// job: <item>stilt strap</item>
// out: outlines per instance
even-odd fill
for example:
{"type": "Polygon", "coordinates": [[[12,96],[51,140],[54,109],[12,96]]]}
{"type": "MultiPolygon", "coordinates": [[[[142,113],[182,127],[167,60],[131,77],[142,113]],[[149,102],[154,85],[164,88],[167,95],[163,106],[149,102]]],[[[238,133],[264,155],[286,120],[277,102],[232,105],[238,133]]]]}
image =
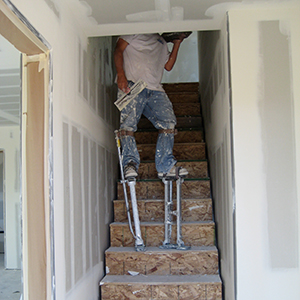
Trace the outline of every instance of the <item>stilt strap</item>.
{"type": "Polygon", "coordinates": [[[122,130],[117,131],[117,133],[116,133],[119,138],[121,138],[123,136],[134,136],[134,132],[132,131],[125,130],[121,129],[122,130]]]}
{"type": "Polygon", "coordinates": [[[159,134],[164,133],[172,134],[177,135],[178,131],[177,129],[159,129],[159,134]]]}

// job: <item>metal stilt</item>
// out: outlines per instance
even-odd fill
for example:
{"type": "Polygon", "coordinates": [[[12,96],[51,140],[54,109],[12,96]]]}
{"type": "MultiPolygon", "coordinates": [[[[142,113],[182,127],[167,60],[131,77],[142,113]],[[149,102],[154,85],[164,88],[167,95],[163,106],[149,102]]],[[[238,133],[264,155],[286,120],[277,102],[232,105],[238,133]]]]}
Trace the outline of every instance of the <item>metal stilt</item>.
{"type": "Polygon", "coordinates": [[[128,179],[127,183],[128,183],[130,189],[132,208],[134,222],[135,232],[135,247],[137,251],[144,251],[145,246],[141,235],[140,223],[138,210],[137,203],[135,187],[136,183],[136,179],[134,178],[132,179],[128,179]]]}
{"type": "Polygon", "coordinates": [[[173,249],[174,245],[170,243],[172,231],[173,217],[172,211],[173,207],[172,194],[172,181],[170,180],[163,179],[163,182],[165,186],[165,218],[164,222],[165,228],[165,239],[161,248],[173,249]]]}
{"type": "Polygon", "coordinates": [[[159,247],[162,249],[170,249],[187,250],[191,248],[190,246],[185,246],[182,237],[182,219],[181,190],[181,186],[184,181],[183,177],[178,176],[179,172],[177,169],[176,173],[176,177],[172,178],[163,178],[162,180],[165,185],[165,219],[164,223],[165,227],[165,239],[162,246],[159,247]],[[173,216],[176,216],[177,234],[177,244],[171,244],[170,239],[171,241],[172,228],[173,220],[173,216]],[[176,181],[177,195],[177,207],[176,211],[173,211],[172,190],[172,181],[176,181]]]}
{"type": "Polygon", "coordinates": [[[129,226],[130,230],[135,240],[135,247],[136,251],[145,251],[145,248],[143,240],[141,236],[141,233],[139,215],[137,205],[136,190],[135,192],[136,179],[134,178],[130,178],[127,180],[125,179],[122,161],[121,148],[120,138],[119,138],[118,134],[118,130],[116,130],[115,133],[116,142],[117,144],[119,161],[121,174],[121,182],[123,186],[124,196],[129,226]],[[130,213],[129,203],[128,199],[126,185],[126,181],[130,189],[131,200],[132,206],[133,215],[135,231],[133,230],[131,218],[130,213]]]}

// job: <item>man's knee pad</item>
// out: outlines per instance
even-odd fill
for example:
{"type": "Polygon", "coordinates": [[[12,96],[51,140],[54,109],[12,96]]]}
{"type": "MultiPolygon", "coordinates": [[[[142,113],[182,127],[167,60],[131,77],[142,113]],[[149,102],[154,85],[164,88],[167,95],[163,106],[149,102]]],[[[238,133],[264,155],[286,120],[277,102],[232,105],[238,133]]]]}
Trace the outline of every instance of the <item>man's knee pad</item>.
{"type": "Polygon", "coordinates": [[[134,136],[134,132],[132,131],[121,129],[117,132],[118,137],[121,138],[125,136],[134,136]]]}
{"type": "Polygon", "coordinates": [[[173,128],[175,129],[159,129],[159,134],[163,133],[172,134],[176,135],[178,133],[177,129],[173,128]]]}

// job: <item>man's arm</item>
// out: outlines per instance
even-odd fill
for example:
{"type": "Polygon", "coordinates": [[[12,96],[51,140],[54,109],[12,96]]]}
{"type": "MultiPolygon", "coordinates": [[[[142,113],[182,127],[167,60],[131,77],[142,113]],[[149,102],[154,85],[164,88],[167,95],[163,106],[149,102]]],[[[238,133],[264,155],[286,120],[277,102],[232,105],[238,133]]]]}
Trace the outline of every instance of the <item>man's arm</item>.
{"type": "Polygon", "coordinates": [[[129,93],[130,90],[128,86],[128,83],[123,66],[124,62],[123,57],[123,53],[126,48],[128,45],[128,43],[124,40],[121,38],[119,38],[114,52],[114,57],[117,74],[117,84],[119,89],[126,93],[129,93]]]}
{"type": "Polygon", "coordinates": [[[180,38],[173,41],[172,40],[173,46],[172,50],[169,56],[169,58],[166,64],[165,63],[165,68],[167,71],[171,71],[176,61],[180,45],[184,38],[184,35],[181,35],[180,38]]]}

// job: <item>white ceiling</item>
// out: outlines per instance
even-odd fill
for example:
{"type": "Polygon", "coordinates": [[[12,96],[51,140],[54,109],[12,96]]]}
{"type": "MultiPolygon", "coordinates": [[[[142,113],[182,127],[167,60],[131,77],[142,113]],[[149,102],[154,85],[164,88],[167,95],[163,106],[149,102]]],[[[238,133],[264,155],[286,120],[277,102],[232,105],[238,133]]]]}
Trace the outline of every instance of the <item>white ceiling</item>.
{"type": "Polygon", "coordinates": [[[125,34],[155,32],[198,30],[218,30],[226,12],[230,8],[251,8],[258,6],[267,8],[271,5],[279,5],[286,2],[294,2],[287,0],[233,0],[229,1],[219,0],[66,0],[69,4],[70,8],[74,13],[85,32],[88,36],[96,36],[125,34]],[[182,7],[184,12],[182,20],[178,21],[162,19],[160,16],[149,20],[149,16],[153,16],[153,12],[165,12],[161,9],[169,7],[170,19],[172,18],[171,9],[174,7],[182,7]],[[125,16],[142,13],[142,21],[134,22],[129,21],[125,16]]]}

